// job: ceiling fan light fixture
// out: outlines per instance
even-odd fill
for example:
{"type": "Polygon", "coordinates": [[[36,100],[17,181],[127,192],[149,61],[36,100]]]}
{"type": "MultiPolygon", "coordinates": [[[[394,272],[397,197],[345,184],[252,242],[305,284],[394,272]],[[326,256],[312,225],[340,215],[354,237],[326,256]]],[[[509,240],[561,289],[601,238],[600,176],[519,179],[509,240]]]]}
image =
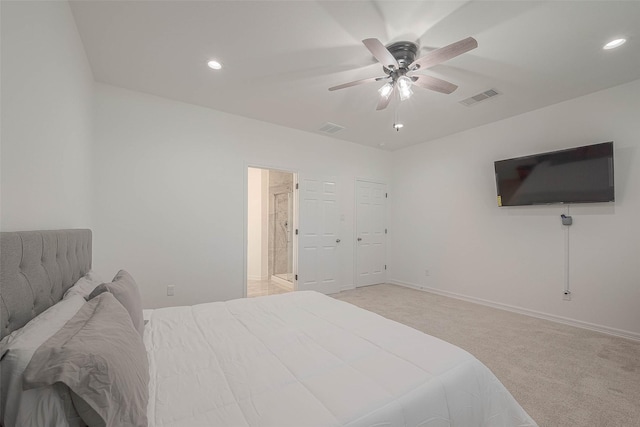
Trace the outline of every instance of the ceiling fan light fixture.
{"type": "Polygon", "coordinates": [[[412,96],[413,92],[409,86],[408,88],[399,90],[400,100],[403,101],[407,100],[408,99],[412,96]]]}
{"type": "Polygon", "coordinates": [[[410,98],[413,93],[411,89],[412,81],[408,76],[402,76],[397,79],[398,88],[401,101],[403,101],[410,98]]]}
{"type": "Polygon", "coordinates": [[[379,89],[380,96],[386,98],[388,98],[392,92],[393,90],[393,84],[390,82],[388,82],[379,89]]]}
{"type": "Polygon", "coordinates": [[[604,50],[608,50],[616,48],[622,45],[626,42],[626,39],[622,38],[618,38],[618,39],[613,40],[605,44],[603,47],[604,50]]]}

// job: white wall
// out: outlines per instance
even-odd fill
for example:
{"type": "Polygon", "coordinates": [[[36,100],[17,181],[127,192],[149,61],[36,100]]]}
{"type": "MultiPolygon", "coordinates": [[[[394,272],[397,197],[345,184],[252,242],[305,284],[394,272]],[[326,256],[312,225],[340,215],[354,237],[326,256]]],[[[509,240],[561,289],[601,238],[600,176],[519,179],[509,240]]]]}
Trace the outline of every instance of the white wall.
{"type": "Polygon", "coordinates": [[[339,276],[343,286],[353,285],[353,246],[347,242],[353,242],[354,186],[356,176],[388,180],[389,162],[388,153],[310,133],[285,128],[204,108],[99,84],[95,91],[94,210],[94,267],[108,277],[121,268],[128,269],[141,286],[144,306],[149,307],[193,303],[242,297],[244,290],[244,214],[247,165],[262,166],[320,176],[336,176],[340,187],[339,205],[345,219],[339,257],[341,261],[339,276]],[[167,284],[176,284],[175,297],[166,297],[167,284]]]}
{"type": "Polygon", "coordinates": [[[269,214],[269,170],[262,169],[261,174],[261,223],[260,227],[261,231],[261,267],[260,272],[261,280],[265,280],[269,279],[269,266],[268,262],[269,256],[269,225],[270,221],[269,214]]]}
{"type": "Polygon", "coordinates": [[[263,275],[263,243],[263,230],[263,222],[266,212],[263,206],[263,183],[262,179],[263,173],[268,173],[268,171],[256,168],[248,168],[248,179],[247,184],[248,188],[247,223],[247,276],[248,280],[267,280],[267,274],[263,275]]]}
{"type": "Polygon", "coordinates": [[[1,5],[2,120],[1,141],[1,197],[0,228],[4,231],[91,227],[90,206],[91,131],[93,78],[69,6],[67,2],[16,2],[2,1],[1,5]]]}
{"type": "Polygon", "coordinates": [[[389,277],[396,282],[549,315],[553,318],[565,318],[614,333],[640,338],[640,152],[640,80],[392,153],[392,173],[389,277]],[[567,206],[544,206],[501,208],[497,206],[493,164],[495,160],[614,140],[616,203],[571,205],[570,211],[575,223],[570,229],[570,283],[573,301],[563,301],[565,239],[559,215],[566,212],[567,206]]]}

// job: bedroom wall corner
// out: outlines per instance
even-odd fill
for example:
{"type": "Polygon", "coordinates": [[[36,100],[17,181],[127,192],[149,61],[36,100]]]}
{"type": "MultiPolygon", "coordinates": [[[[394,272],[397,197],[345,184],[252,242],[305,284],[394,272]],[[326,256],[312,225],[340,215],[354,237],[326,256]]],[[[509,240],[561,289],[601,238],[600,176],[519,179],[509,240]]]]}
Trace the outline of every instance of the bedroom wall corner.
{"type": "Polygon", "coordinates": [[[68,3],[58,2],[1,1],[1,86],[2,90],[0,174],[1,184],[0,230],[5,231],[91,227],[91,172],[93,81],[92,73],[68,3]]]}

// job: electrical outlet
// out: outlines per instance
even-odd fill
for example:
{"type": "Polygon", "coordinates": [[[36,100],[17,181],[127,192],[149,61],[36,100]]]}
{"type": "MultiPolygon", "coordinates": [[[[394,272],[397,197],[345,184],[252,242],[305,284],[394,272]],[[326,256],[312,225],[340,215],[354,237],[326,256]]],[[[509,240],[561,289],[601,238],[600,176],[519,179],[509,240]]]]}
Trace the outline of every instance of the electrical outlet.
{"type": "Polygon", "coordinates": [[[563,294],[563,300],[567,301],[571,301],[571,292],[569,291],[564,291],[563,294]]]}
{"type": "Polygon", "coordinates": [[[167,288],[167,296],[174,296],[175,285],[168,285],[167,288]]]}
{"type": "Polygon", "coordinates": [[[425,277],[431,276],[430,275],[430,271],[427,269],[425,269],[425,277]]]}

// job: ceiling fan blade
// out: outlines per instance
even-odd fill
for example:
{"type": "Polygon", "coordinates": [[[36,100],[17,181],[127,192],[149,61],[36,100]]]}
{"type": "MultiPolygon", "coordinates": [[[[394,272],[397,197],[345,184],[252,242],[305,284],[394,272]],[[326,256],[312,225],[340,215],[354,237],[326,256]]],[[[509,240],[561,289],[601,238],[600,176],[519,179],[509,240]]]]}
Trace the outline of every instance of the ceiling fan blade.
{"type": "Polygon", "coordinates": [[[390,94],[386,97],[380,96],[378,102],[376,109],[377,110],[382,110],[386,108],[389,104],[391,100],[391,99],[394,95],[395,89],[395,84],[390,94]]]}
{"type": "Polygon", "coordinates": [[[385,77],[378,77],[370,78],[354,81],[347,83],[331,87],[327,90],[332,91],[333,91],[357,85],[367,83],[378,81],[388,78],[388,76],[383,76],[385,77]]]}
{"type": "Polygon", "coordinates": [[[413,84],[423,88],[436,91],[445,94],[449,94],[456,90],[458,86],[454,84],[432,76],[420,75],[415,75],[410,77],[413,81],[413,84]]]}
{"type": "Polygon", "coordinates": [[[379,40],[375,38],[363,39],[364,46],[365,45],[373,55],[384,67],[398,69],[399,67],[398,63],[395,58],[379,40]]]}
{"type": "Polygon", "coordinates": [[[432,51],[414,61],[408,68],[412,70],[414,66],[418,65],[420,69],[423,69],[431,67],[446,61],[478,47],[477,41],[473,37],[469,37],[441,48],[432,51]]]}

